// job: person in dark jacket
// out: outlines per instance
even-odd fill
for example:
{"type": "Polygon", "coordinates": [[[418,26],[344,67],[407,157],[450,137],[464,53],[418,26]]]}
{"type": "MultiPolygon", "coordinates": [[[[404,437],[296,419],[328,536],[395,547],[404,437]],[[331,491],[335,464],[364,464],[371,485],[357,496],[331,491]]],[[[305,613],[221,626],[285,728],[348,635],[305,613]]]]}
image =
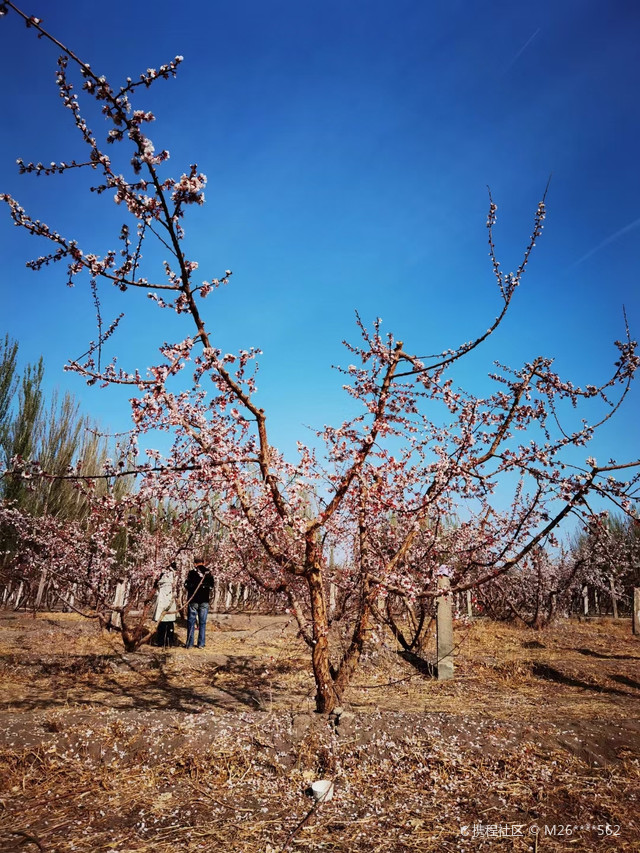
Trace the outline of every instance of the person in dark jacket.
{"type": "Polygon", "coordinates": [[[211,572],[207,568],[202,560],[195,560],[194,568],[189,571],[185,584],[188,602],[187,635],[186,648],[192,648],[194,644],[196,620],[198,624],[198,631],[197,648],[205,648],[205,635],[211,589],[213,588],[213,578],[211,572]]]}

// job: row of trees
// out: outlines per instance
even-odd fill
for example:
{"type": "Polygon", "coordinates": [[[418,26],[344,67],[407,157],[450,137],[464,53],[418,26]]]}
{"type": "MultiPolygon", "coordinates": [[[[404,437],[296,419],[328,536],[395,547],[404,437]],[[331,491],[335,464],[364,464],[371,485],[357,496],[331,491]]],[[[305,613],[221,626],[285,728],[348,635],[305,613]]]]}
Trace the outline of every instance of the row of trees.
{"type": "MultiPolygon", "coordinates": [[[[172,505],[146,505],[141,524],[139,497],[131,492],[116,501],[90,495],[87,518],[71,519],[48,513],[35,515],[5,498],[0,504],[0,534],[5,547],[0,578],[0,602],[6,606],[35,609],[75,609],[101,619],[104,624],[122,631],[126,647],[133,650],[148,637],[148,608],[153,596],[153,583],[162,567],[176,557],[185,576],[194,552],[211,554],[217,578],[214,609],[247,608],[281,612],[293,599],[276,586],[268,594],[260,580],[260,554],[238,551],[233,535],[216,525],[213,513],[207,518],[201,508],[184,516],[172,505]],[[200,531],[194,548],[194,529],[200,531]]],[[[637,521],[613,516],[601,524],[601,529],[576,536],[570,546],[554,558],[541,548],[503,576],[454,597],[459,617],[486,615],[497,619],[516,620],[536,629],[543,628],[556,617],[587,613],[629,614],[634,588],[640,585],[640,540],[637,521]]],[[[403,649],[412,653],[423,649],[435,610],[433,601],[382,591],[373,608],[375,619],[387,624],[403,649]]],[[[331,559],[326,576],[329,623],[340,629],[349,624],[360,604],[352,583],[350,568],[331,559]]]]}
{"type": "MultiPolygon", "coordinates": [[[[153,592],[153,581],[164,564],[177,557],[186,573],[194,550],[214,558],[219,581],[219,605],[271,607],[291,603],[303,619],[304,611],[293,592],[274,584],[270,595],[264,594],[260,548],[242,548],[233,528],[225,527],[218,519],[216,503],[180,503],[173,476],[158,490],[158,480],[149,478],[145,492],[132,488],[132,475],[123,473],[123,465],[134,464],[120,451],[115,465],[107,456],[108,445],[88,418],[79,415],[78,407],[69,396],[60,404],[46,404],[42,390],[43,363],[27,367],[20,378],[17,371],[17,344],[6,337],[0,362],[2,396],[2,450],[6,474],[0,482],[2,497],[0,520],[2,602],[18,607],[75,607],[122,631],[126,646],[133,649],[149,635],[145,620],[153,592]],[[111,473],[80,479],[68,469],[94,471],[109,469],[111,473]],[[44,474],[39,460],[50,461],[44,474]]],[[[558,615],[582,611],[588,589],[597,610],[601,602],[612,601],[614,613],[629,608],[633,587],[640,584],[640,536],[636,519],[615,515],[597,520],[555,557],[540,547],[505,574],[473,590],[473,611],[504,619],[517,619],[538,629],[558,615]]],[[[374,618],[386,622],[406,652],[421,649],[433,610],[433,602],[382,590],[374,609],[374,618]]],[[[332,553],[325,576],[329,623],[347,623],[358,608],[350,567],[340,564],[332,553]]],[[[437,553],[453,560],[460,523],[443,523],[438,533],[437,553]]],[[[457,596],[463,614],[471,600],[470,589],[466,597],[457,596]]],[[[399,524],[393,512],[386,517],[390,530],[399,524]]]]}
{"type": "MultiPolygon", "coordinates": [[[[487,227],[498,309],[473,340],[429,357],[420,356],[376,322],[369,326],[357,318],[357,341],[347,346],[349,364],[342,369],[344,389],[359,410],[351,419],[317,430],[313,443],[299,444],[296,458],[288,459],[270,443],[267,414],[256,400],[256,350],[222,353],[208,331],[202,303],[231,273],[203,280],[185,247],[185,215],[190,205],[203,205],[205,178],[194,164],[177,178],[167,174],[168,150],[155,147],[147,131],[155,116],[133,102],[159,79],[175,76],[182,57],[113,86],[12,2],[1,7],[26,21],[31,31],[61,49],[57,78],[61,101],[72,116],[89,157],[51,164],[19,162],[23,174],[51,175],[84,168],[90,171],[98,198],[113,198],[124,211],[118,246],[101,256],[28,214],[12,196],[2,195],[15,225],[47,241],[50,251],[28,263],[35,271],[50,263],[66,263],[68,282],[85,276],[94,295],[100,286],[114,287],[125,301],[136,288],[150,295],[149,310],[174,313],[186,326],[180,340],[162,344],[153,366],[121,368],[104,361],[118,324],[99,321],[98,334],[85,359],[68,366],[91,384],[128,386],[131,393],[132,425],[128,463],[93,472],[96,478],[137,476],[134,502],[181,506],[181,520],[206,509],[218,531],[216,562],[228,571],[242,572],[265,591],[286,597],[309,649],[317,690],[317,710],[327,712],[340,703],[357,666],[381,598],[391,595],[412,605],[435,600],[437,572],[448,572],[453,595],[521,576],[559,543],[557,536],[568,519],[587,529],[605,520],[594,502],[605,498],[629,513],[638,490],[638,461],[598,463],[578,455],[625,397],[639,362],[628,328],[617,345],[617,360],[605,382],[580,387],[556,374],[551,359],[541,356],[517,368],[497,364],[490,374],[494,390],[480,394],[458,388],[453,376],[459,363],[479,357],[482,344],[502,325],[523,278],[546,215],[546,197],[540,201],[520,266],[512,273],[502,273],[493,242],[497,207],[490,197],[487,227]],[[89,126],[71,78],[73,69],[86,96],[96,101],[109,128],[102,142],[89,126]],[[349,604],[339,644],[334,646],[327,590],[337,581],[349,604]],[[164,454],[149,448],[158,433],[172,436],[172,447],[164,454]],[[151,265],[155,240],[166,258],[158,276],[151,265]]],[[[133,561],[130,568],[142,577],[143,561],[133,561]]],[[[116,519],[116,501],[107,508],[116,519]]],[[[77,467],[70,474],[86,477],[77,467]]]]}
{"type": "Polygon", "coordinates": [[[610,613],[616,617],[621,614],[631,615],[634,588],[640,586],[640,524],[635,517],[613,514],[595,522],[582,532],[575,534],[565,548],[554,556],[540,549],[508,576],[494,581],[477,591],[478,603],[489,616],[501,619],[514,619],[536,628],[542,628],[559,615],[610,613]]]}
{"type": "MultiPolygon", "coordinates": [[[[68,393],[60,400],[56,394],[47,402],[43,390],[44,367],[42,359],[18,372],[18,344],[6,335],[0,349],[0,457],[3,469],[9,473],[0,480],[1,515],[0,524],[0,575],[5,581],[5,596],[12,582],[24,585],[41,561],[47,562],[50,549],[45,544],[44,530],[57,531],[53,541],[60,540],[63,531],[86,532],[89,523],[90,507],[86,492],[65,477],[73,464],[80,470],[97,471],[103,466],[107,457],[106,443],[90,420],[80,414],[78,405],[68,393]],[[38,475],[42,467],[50,475],[44,479],[38,475]]],[[[18,603],[23,594],[20,585],[16,597],[18,603]]],[[[97,491],[104,493],[104,487],[97,486],[97,491]]],[[[41,595],[35,600],[39,606],[41,595]]]]}
{"type": "Polygon", "coordinates": [[[94,421],[80,413],[79,405],[70,394],[47,400],[43,389],[44,367],[42,359],[18,371],[18,344],[6,335],[0,349],[0,461],[4,475],[0,480],[0,572],[4,600],[35,607],[78,604],[89,606],[105,620],[109,618],[108,604],[112,603],[114,582],[130,573],[138,577],[143,564],[145,579],[153,578],[158,560],[174,554],[172,534],[178,514],[177,508],[161,500],[141,500],[134,490],[134,475],[122,475],[129,458],[126,446],[112,446],[94,421]],[[168,537],[172,542],[170,549],[163,544],[168,537]]]}

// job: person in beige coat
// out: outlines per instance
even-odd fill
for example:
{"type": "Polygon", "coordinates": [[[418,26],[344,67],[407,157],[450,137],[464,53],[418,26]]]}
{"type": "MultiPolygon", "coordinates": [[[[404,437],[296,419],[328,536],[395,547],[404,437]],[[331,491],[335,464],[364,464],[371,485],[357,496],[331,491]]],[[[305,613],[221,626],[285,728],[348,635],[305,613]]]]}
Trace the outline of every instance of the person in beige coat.
{"type": "Polygon", "coordinates": [[[175,644],[175,625],[177,613],[177,608],[174,594],[177,565],[173,562],[165,568],[155,583],[156,591],[156,598],[152,618],[158,625],[154,644],[163,647],[175,644]]]}

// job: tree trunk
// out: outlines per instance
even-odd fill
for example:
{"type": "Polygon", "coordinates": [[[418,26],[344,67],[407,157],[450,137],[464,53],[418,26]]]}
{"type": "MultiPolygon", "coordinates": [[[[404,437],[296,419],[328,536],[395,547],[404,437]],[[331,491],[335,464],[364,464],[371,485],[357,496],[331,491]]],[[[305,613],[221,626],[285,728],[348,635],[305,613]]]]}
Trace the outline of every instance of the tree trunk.
{"type": "Polygon", "coordinates": [[[124,647],[126,652],[134,652],[150,639],[154,631],[147,628],[144,623],[144,618],[146,614],[146,607],[141,617],[135,622],[131,624],[126,621],[126,617],[124,613],[122,615],[122,638],[124,647]]]}
{"type": "Polygon", "coordinates": [[[349,648],[340,663],[335,681],[336,694],[341,698],[344,694],[359,663],[370,621],[371,609],[367,595],[364,593],[361,611],[352,638],[349,648]]]}
{"type": "Polygon", "coordinates": [[[316,688],[316,712],[321,713],[329,713],[339,704],[340,698],[336,693],[330,667],[328,632],[328,616],[325,598],[322,574],[319,568],[314,567],[307,571],[306,576],[310,598],[313,646],[312,653],[312,664],[316,688]]]}
{"type": "Polygon", "coordinates": [[[393,600],[387,596],[385,612],[382,618],[390,629],[394,637],[402,647],[405,652],[413,653],[416,649],[421,652],[429,626],[425,629],[425,623],[428,613],[427,608],[423,600],[420,601],[420,609],[418,615],[406,601],[401,600],[402,607],[407,615],[408,628],[411,632],[411,639],[407,638],[393,615],[393,600]]]}

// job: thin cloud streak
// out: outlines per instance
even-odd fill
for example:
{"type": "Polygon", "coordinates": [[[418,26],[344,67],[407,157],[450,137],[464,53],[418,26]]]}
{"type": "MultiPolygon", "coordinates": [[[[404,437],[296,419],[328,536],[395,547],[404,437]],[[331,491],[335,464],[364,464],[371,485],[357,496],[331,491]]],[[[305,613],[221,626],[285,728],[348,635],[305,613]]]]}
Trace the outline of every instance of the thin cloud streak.
{"type": "Polygon", "coordinates": [[[574,268],[582,263],[591,257],[596,253],[607,246],[616,241],[621,237],[640,226],[640,217],[615,232],[606,238],[596,246],[572,264],[570,268],[574,268]]]}
{"type": "Polygon", "coordinates": [[[541,28],[538,28],[528,39],[515,55],[511,61],[506,65],[505,71],[512,67],[541,31],[541,28]]]}

